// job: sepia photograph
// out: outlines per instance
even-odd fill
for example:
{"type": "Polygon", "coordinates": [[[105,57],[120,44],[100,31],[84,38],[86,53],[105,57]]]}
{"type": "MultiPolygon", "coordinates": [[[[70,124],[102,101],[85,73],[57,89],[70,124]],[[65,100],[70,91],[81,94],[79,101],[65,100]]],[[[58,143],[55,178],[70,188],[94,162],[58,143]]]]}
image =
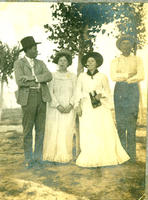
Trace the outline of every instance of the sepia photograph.
{"type": "Polygon", "coordinates": [[[117,2],[71,2],[66,1],[56,2],[0,2],[0,128],[0,200],[148,200],[148,155],[147,114],[147,90],[148,58],[148,3],[140,2],[133,3],[117,2]]]}

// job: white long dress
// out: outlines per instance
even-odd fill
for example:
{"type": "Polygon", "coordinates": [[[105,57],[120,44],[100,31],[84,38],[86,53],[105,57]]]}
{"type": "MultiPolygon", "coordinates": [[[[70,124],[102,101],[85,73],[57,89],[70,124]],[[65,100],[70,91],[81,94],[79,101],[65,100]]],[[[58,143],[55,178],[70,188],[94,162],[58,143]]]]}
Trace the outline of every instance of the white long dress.
{"type": "Polygon", "coordinates": [[[82,167],[93,167],[102,166],[115,165],[120,164],[130,159],[129,157],[121,145],[113,119],[111,111],[112,100],[109,86],[107,77],[101,73],[94,74],[93,79],[88,74],[84,72],[79,77],[77,82],[76,95],[76,102],[75,107],[80,103],[82,110],[82,115],[79,119],[80,125],[79,123],[80,135],[80,147],[81,151],[76,161],[76,164],[82,167]],[[92,107],[91,102],[89,95],[89,92],[95,91],[102,94],[104,98],[101,99],[102,106],[95,108],[92,107]]]}
{"type": "Polygon", "coordinates": [[[54,72],[56,73],[53,73],[53,78],[51,82],[49,84],[49,88],[52,99],[51,103],[47,104],[46,123],[45,128],[45,132],[43,148],[43,160],[47,160],[49,161],[65,163],[70,161],[72,158],[72,143],[75,126],[75,114],[73,109],[68,113],[61,113],[55,108],[59,105],[61,105],[65,107],[69,105],[70,104],[74,105],[74,95],[76,79],[76,75],[70,72],[62,73],[58,72],[54,72]]]}

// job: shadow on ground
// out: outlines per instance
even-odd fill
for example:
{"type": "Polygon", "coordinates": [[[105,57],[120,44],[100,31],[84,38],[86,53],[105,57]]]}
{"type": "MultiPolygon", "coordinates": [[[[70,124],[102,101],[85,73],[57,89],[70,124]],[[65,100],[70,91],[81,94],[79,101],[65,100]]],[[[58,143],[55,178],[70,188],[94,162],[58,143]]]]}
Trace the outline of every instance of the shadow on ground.
{"type": "Polygon", "coordinates": [[[23,146],[22,147],[23,141],[22,128],[20,124],[21,116],[21,112],[17,110],[15,111],[5,113],[3,120],[0,126],[0,181],[0,199],[5,200],[77,200],[137,200],[144,194],[145,167],[146,129],[145,125],[143,126],[138,126],[137,133],[137,163],[130,163],[128,162],[121,165],[115,166],[95,168],[83,168],[76,166],[74,161],[65,165],[53,163],[45,162],[42,168],[27,169],[24,167],[23,146]],[[18,123],[13,123],[13,116],[16,111],[15,120],[18,123]]]}

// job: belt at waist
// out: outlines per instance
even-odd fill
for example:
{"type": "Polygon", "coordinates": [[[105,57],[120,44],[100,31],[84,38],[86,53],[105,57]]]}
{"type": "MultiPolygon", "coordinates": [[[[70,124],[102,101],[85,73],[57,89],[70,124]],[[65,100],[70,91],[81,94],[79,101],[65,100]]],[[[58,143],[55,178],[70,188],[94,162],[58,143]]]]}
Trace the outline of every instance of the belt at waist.
{"type": "Polygon", "coordinates": [[[29,87],[29,89],[40,89],[40,87],[29,87]]]}
{"type": "Polygon", "coordinates": [[[39,87],[30,87],[29,90],[31,92],[41,92],[41,88],[39,87]]]}

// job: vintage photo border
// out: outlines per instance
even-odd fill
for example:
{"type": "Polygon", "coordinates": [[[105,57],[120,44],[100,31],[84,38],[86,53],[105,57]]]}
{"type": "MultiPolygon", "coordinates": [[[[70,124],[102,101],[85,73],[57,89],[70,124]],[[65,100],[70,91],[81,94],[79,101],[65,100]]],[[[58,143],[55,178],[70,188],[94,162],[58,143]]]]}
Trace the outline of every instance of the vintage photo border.
{"type": "MultiPolygon", "coordinates": [[[[57,3],[64,2],[68,2],[83,3],[81,2],[86,3],[98,3],[96,2],[101,3],[105,2],[108,3],[121,3],[119,2],[128,3],[148,3],[148,0],[117,0],[119,1],[115,0],[31,0],[33,1],[29,0],[0,0],[0,2],[13,2],[11,3],[15,2],[22,3],[20,2],[25,2],[27,3],[32,2],[36,3],[35,2],[39,3],[46,2],[46,3],[49,2],[49,3],[53,2],[57,3]]],[[[146,132],[147,130],[146,139],[146,164],[145,181],[145,193],[146,195],[145,200],[148,200],[148,79],[147,81],[147,125],[146,132]]]]}

